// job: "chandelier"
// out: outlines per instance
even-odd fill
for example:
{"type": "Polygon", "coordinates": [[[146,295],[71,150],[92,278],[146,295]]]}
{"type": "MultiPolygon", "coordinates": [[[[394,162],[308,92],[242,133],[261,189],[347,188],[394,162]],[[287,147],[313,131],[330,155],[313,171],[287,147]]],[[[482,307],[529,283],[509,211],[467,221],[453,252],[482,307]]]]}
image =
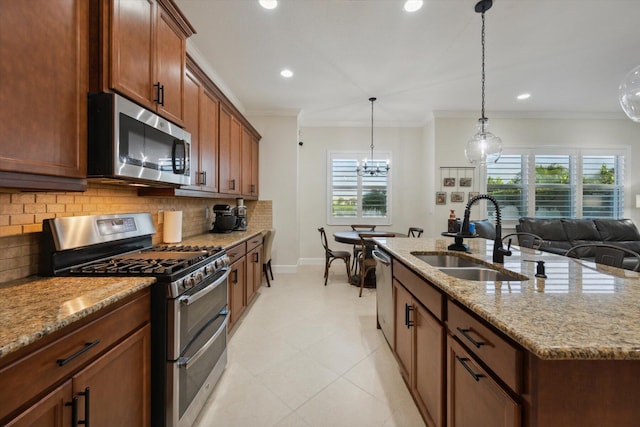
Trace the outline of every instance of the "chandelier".
{"type": "Polygon", "coordinates": [[[481,99],[481,117],[477,123],[478,131],[467,143],[465,151],[465,155],[470,163],[483,164],[497,161],[501,155],[502,149],[502,140],[487,130],[488,126],[488,120],[485,116],[485,12],[492,7],[492,0],[481,0],[475,6],[475,12],[481,13],[482,19],[481,44],[482,48],[481,99]]]}
{"type": "Polygon", "coordinates": [[[369,163],[366,158],[363,161],[363,167],[357,167],[356,171],[359,176],[386,177],[390,168],[388,161],[386,162],[385,166],[382,167],[373,160],[374,156],[373,128],[373,115],[374,103],[376,100],[375,96],[368,99],[371,103],[371,142],[370,146],[371,150],[371,162],[369,163]]]}

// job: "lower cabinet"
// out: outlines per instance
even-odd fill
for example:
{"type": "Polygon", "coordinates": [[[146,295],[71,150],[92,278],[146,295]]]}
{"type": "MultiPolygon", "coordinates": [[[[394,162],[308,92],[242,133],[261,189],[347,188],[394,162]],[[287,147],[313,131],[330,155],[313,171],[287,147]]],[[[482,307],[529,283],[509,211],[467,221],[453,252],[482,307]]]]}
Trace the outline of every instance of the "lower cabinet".
{"type": "Polygon", "coordinates": [[[516,427],[521,425],[521,407],[492,377],[489,373],[482,368],[477,360],[459,344],[455,338],[448,336],[447,341],[447,388],[448,392],[447,405],[447,426],[452,427],[508,427],[516,427]]]}
{"type": "Polygon", "coordinates": [[[263,246],[262,244],[263,238],[262,234],[257,234],[245,241],[232,247],[227,249],[227,255],[229,256],[231,264],[231,270],[229,278],[229,288],[228,292],[229,306],[231,312],[230,317],[229,329],[231,329],[257,294],[262,282],[262,261],[263,257],[262,250],[263,246]]]}
{"type": "Polygon", "coordinates": [[[64,330],[59,338],[45,345],[34,344],[32,350],[25,349],[26,354],[0,369],[0,424],[11,426],[73,426],[77,425],[106,426],[150,426],[150,335],[149,312],[150,306],[149,291],[145,290],[132,300],[114,309],[106,308],[101,316],[81,327],[68,326],[69,333],[64,330]]]}
{"type": "Polygon", "coordinates": [[[432,426],[443,426],[444,394],[443,390],[444,378],[443,351],[444,328],[440,323],[398,280],[394,279],[393,283],[395,306],[395,351],[401,372],[427,425],[432,426]]]}

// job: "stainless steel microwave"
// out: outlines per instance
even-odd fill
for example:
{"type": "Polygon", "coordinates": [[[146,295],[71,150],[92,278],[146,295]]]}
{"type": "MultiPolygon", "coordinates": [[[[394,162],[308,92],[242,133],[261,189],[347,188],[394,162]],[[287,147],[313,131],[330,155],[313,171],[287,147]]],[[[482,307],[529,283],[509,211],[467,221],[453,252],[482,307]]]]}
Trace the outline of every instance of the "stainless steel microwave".
{"type": "Polygon", "coordinates": [[[117,94],[111,93],[93,93],[88,96],[88,178],[114,179],[119,181],[138,182],[153,185],[190,185],[190,134],[167,120],[117,94]]]}

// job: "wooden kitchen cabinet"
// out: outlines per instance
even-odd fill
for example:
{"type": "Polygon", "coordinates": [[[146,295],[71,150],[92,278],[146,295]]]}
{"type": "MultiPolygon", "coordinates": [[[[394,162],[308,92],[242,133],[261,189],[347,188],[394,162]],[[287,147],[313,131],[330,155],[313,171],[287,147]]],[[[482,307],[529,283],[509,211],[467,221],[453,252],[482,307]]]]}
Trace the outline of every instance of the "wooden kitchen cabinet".
{"type": "Polygon", "coordinates": [[[101,0],[100,7],[102,19],[101,32],[94,37],[103,51],[99,58],[102,63],[101,67],[105,75],[101,83],[103,91],[108,88],[113,89],[173,122],[182,126],[184,118],[184,81],[186,58],[186,39],[195,32],[193,28],[171,0],[101,0]]]}
{"type": "Polygon", "coordinates": [[[259,141],[257,137],[250,133],[248,129],[243,126],[242,131],[242,195],[251,198],[257,198],[259,194],[259,189],[258,185],[259,179],[259,141]]]}
{"type": "Polygon", "coordinates": [[[77,326],[73,324],[35,343],[3,361],[0,370],[0,424],[20,426],[25,425],[71,425],[70,420],[75,400],[80,420],[85,420],[85,404],[90,410],[89,422],[94,426],[121,425],[150,426],[150,303],[149,290],[145,289],[130,297],[83,319],[77,326]],[[89,388],[89,401],[85,395],[89,388]],[[23,380],[28,375],[29,381],[23,380]]]}
{"type": "Polygon", "coordinates": [[[262,277],[263,247],[262,243],[263,237],[261,233],[247,241],[247,301],[247,305],[249,304],[256,294],[262,283],[262,277]]]}
{"type": "Polygon", "coordinates": [[[492,377],[487,371],[483,369],[476,359],[459,344],[455,338],[449,336],[447,340],[447,387],[448,391],[447,408],[447,427],[519,427],[521,423],[521,406],[492,377]]]}
{"type": "Polygon", "coordinates": [[[444,371],[443,356],[444,328],[437,318],[432,315],[395,277],[393,283],[395,307],[395,334],[394,351],[400,366],[400,371],[412,394],[420,412],[428,426],[442,426],[444,409],[444,371]]]}
{"type": "Polygon", "coordinates": [[[194,72],[187,70],[185,77],[185,128],[191,135],[191,185],[182,188],[215,193],[218,189],[218,176],[217,171],[218,153],[219,99],[208,91],[203,83],[194,72]]]}
{"type": "Polygon", "coordinates": [[[225,104],[220,104],[219,118],[220,122],[219,131],[219,192],[231,195],[241,195],[241,134],[242,125],[229,108],[225,104]]]}
{"type": "Polygon", "coordinates": [[[2,0],[0,8],[0,69],[0,140],[0,187],[42,190],[80,191],[86,190],[87,154],[87,119],[89,6],[85,0],[54,0],[6,1],[2,0]]]}
{"type": "Polygon", "coordinates": [[[240,259],[231,264],[231,270],[229,278],[229,297],[230,315],[229,330],[233,327],[246,308],[245,299],[246,301],[246,257],[242,256],[240,259]]]}

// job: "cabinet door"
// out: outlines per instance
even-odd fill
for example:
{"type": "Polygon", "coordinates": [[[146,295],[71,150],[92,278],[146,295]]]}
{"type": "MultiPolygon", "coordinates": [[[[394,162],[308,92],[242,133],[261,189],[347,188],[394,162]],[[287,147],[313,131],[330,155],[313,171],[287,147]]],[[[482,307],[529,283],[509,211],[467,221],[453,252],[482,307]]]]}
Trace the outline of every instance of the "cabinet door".
{"type": "Polygon", "coordinates": [[[444,335],[445,337],[444,327],[421,305],[414,301],[415,326],[414,331],[413,376],[412,390],[417,403],[421,411],[427,417],[429,426],[442,426],[444,409],[444,389],[445,379],[443,361],[444,335]]]}
{"type": "Polygon", "coordinates": [[[394,279],[393,284],[395,320],[394,325],[395,330],[394,339],[394,351],[400,366],[401,373],[409,386],[411,385],[412,336],[413,332],[411,328],[413,313],[412,315],[413,308],[411,295],[398,281],[394,279]]]}
{"type": "Polygon", "coordinates": [[[191,158],[192,160],[190,178],[191,176],[191,185],[185,188],[198,189],[201,181],[201,169],[198,160],[200,156],[200,103],[201,83],[189,70],[185,74],[185,86],[184,95],[185,101],[184,120],[185,130],[189,132],[191,136],[191,158]]]}
{"type": "Polygon", "coordinates": [[[258,139],[252,136],[251,143],[251,174],[252,178],[250,190],[251,190],[250,195],[255,197],[259,197],[259,143],[258,139]]]}
{"type": "Polygon", "coordinates": [[[160,6],[157,23],[156,62],[156,71],[157,81],[153,84],[159,84],[161,88],[157,110],[159,114],[178,124],[182,124],[184,116],[184,102],[183,98],[184,88],[184,74],[186,58],[186,38],[172,17],[160,6]]]}
{"type": "Polygon", "coordinates": [[[219,146],[218,139],[218,126],[219,100],[204,89],[201,93],[200,130],[200,151],[199,155],[200,183],[202,190],[213,192],[218,192],[218,166],[217,168],[219,146]]]}
{"type": "Polygon", "coordinates": [[[44,397],[21,414],[6,424],[7,427],[25,427],[29,426],[50,427],[65,427],[71,425],[72,418],[71,417],[72,411],[71,407],[65,405],[72,401],[72,382],[69,380],[44,397]]]}
{"type": "Polygon", "coordinates": [[[448,398],[447,405],[447,418],[449,427],[517,427],[521,425],[521,407],[500,385],[495,382],[487,372],[483,370],[471,355],[453,338],[448,336],[447,379],[448,398]]]}
{"type": "Polygon", "coordinates": [[[121,93],[152,110],[156,110],[156,105],[153,101],[157,92],[153,85],[156,81],[155,68],[155,25],[157,13],[155,0],[141,0],[137,1],[125,0],[113,0],[112,30],[111,35],[110,86],[121,93]]]}
{"type": "Polygon", "coordinates": [[[242,130],[242,194],[246,196],[258,196],[258,164],[259,160],[258,143],[257,139],[243,127],[242,130]]]}
{"type": "Polygon", "coordinates": [[[219,142],[219,188],[221,193],[234,194],[240,194],[241,186],[241,177],[240,172],[241,166],[240,162],[241,150],[241,124],[226,107],[220,104],[220,113],[219,117],[220,121],[219,142]]]}
{"type": "Polygon", "coordinates": [[[89,421],[92,427],[129,426],[150,426],[150,326],[147,324],[73,377],[73,388],[75,396],[80,396],[78,411],[80,420],[86,420],[85,406],[89,408],[89,421]]]}
{"type": "Polygon", "coordinates": [[[233,326],[244,310],[245,304],[245,283],[246,265],[245,258],[244,256],[232,264],[229,279],[229,289],[228,296],[229,294],[230,318],[230,327],[233,326]]]}
{"type": "Polygon", "coordinates": [[[260,286],[261,282],[262,253],[262,244],[247,253],[247,281],[246,285],[247,289],[247,305],[252,300],[260,286]]]}
{"type": "Polygon", "coordinates": [[[86,127],[88,76],[88,28],[89,14],[87,1],[33,0],[29,1],[3,1],[0,10],[0,80],[0,170],[9,173],[0,175],[0,186],[24,188],[62,190],[86,190],[86,183],[77,179],[86,179],[86,127]],[[76,179],[72,180],[57,180],[51,176],[76,179]],[[29,177],[25,174],[34,174],[48,177],[29,177]]]}

